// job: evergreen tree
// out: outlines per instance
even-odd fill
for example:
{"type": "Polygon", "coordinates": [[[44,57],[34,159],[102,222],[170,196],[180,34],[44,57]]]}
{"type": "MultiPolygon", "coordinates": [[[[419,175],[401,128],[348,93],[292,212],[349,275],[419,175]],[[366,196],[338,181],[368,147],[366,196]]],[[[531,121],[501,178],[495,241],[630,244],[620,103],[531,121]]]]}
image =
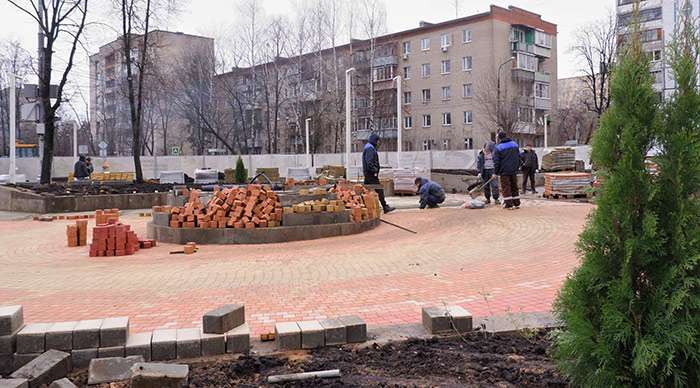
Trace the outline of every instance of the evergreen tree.
{"type": "Polygon", "coordinates": [[[235,175],[235,182],[239,184],[241,184],[246,183],[248,176],[248,174],[241,156],[239,156],[236,163],[235,172],[234,177],[235,175]]]}
{"type": "Polygon", "coordinates": [[[700,205],[697,196],[700,192],[700,96],[697,89],[697,47],[694,27],[687,2],[685,12],[668,55],[677,84],[677,92],[659,114],[660,125],[656,124],[656,106],[646,59],[641,52],[637,33],[621,58],[613,76],[612,90],[613,106],[603,119],[594,143],[593,158],[604,174],[604,183],[598,206],[578,243],[583,259],[581,267],[565,283],[555,307],[566,328],[557,334],[555,353],[562,369],[576,385],[654,387],[661,386],[700,387],[700,275],[699,271],[700,243],[700,205]],[[658,175],[649,174],[644,167],[644,157],[651,144],[657,144],[662,152],[654,159],[658,165],[658,175]]]}

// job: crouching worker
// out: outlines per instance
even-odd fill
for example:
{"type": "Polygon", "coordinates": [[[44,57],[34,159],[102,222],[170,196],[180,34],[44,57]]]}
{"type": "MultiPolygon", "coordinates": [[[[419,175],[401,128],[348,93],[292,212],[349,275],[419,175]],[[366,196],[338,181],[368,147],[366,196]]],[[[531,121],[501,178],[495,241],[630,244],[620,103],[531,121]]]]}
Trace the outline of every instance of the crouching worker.
{"type": "Polygon", "coordinates": [[[419,177],[415,179],[415,183],[418,188],[418,195],[420,195],[420,209],[431,208],[438,208],[440,204],[444,202],[446,198],[443,188],[437,183],[424,178],[419,177]]]}

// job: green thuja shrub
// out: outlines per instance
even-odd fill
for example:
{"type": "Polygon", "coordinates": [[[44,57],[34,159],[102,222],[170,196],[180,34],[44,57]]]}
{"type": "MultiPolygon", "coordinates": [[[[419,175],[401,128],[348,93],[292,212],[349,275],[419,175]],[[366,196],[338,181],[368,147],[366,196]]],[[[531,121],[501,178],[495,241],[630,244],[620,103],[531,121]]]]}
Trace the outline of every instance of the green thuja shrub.
{"type": "Polygon", "coordinates": [[[602,119],[600,128],[594,139],[592,157],[604,178],[598,204],[579,240],[578,248],[582,258],[581,266],[567,279],[555,304],[555,311],[565,327],[555,334],[554,355],[563,373],[567,375],[575,386],[594,387],[697,387],[700,364],[700,275],[697,267],[700,250],[700,209],[697,196],[700,191],[700,99],[695,85],[697,78],[697,54],[692,23],[688,18],[691,27],[681,28],[668,54],[678,85],[678,92],[663,108],[659,108],[650,77],[648,59],[641,49],[637,33],[631,34],[631,40],[622,52],[613,74],[611,89],[612,106],[602,119]],[[645,155],[654,144],[662,151],[656,158],[660,171],[655,175],[645,170],[645,155]]]}
{"type": "Polygon", "coordinates": [[[234,177],[235,175],[235,182],[238,184],[243,184],[247,182],[248,177],[248,173],[246,169],[243,161],[241,157],[239,156],[236,163],[234,177]]]}

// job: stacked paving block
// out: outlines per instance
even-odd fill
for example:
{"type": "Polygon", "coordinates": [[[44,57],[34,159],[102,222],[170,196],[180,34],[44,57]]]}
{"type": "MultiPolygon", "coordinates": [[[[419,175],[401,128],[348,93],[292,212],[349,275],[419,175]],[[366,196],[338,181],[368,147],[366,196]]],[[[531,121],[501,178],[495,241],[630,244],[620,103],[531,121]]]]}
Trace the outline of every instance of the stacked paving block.
{"type": "Polygon", "coordinates": [[[370,190],[360,184],[348,185],[350,184],[338,184],[331,192],[336,194],[337,198],[345,203],[345,208],[351,210],[351,218],[353,222],[358,223],[369,220],[379,218],[381,214],[379,203],[378,195],[374,190],[370,190]]]}
{"type": "Polygon", "coordinates": [[[14,354],[16,350],[17,335],[24,325],[23,316],[23,311],[22,306],[0,306],[0,375],[9,375],[14,369],[14,354]]]}
{"type": "Polygon", "coordinates": [[[102,210],[95,210],[95,221],[96,225],[99,225],[113,223],[118,223],[120,218],[120,213],[119,209],[106,209],[102,210]]]}
{"type": "Polygon", "coordinates": [[[149,249],[155,247],[157,244],[156,240],[152,239],[141,239],[137,242],[139,242],[139,248],[142,249],[149,249]]]}
{"type": "Polygon", "coordinates": [[[276,193],[260,185],[252,184],[246,187],[231,189],[216,190],[206,206],[200,201],[198,191],[194,190],[190,193],[189,199],[183,207],[175,207],[171,208],[170,228],[228,228],[249,229],[281,226],[282,214],[282,208],[276,193]]]}
{"type": "Polygon", "coordinates": [[[75,225],[66,225],[67,243],[68,247],[87,246],[87,242],[88,220],[77,220],[75,225]]]}
{"type": "Polygon", "coordinates": [[[204,314],[202,320],[202,354],[208,356],[222,354],[222,343],[224,346],[223,348],[226,353],[247,353],[250,347],[250,331],[248,326],[245,322],[245,309],[243,305],[235,304],[227,304],[204,314]]]}
{"type": "Polygon", "coordinates": [[[360,318],[356,316],[344,316],[346,317],[335,318],[318,321],[284,322],[275,324],[275,337],[277,348],[283,350],[312,349],[327,346],[335,346],[350,343],[358,343],[367,341],[367,334],[366,323],[360,318]]]}
{"type": "Polygon", "coordinates": [[[98,224],[93,229],[93,233],[92,242],[90,246],[90,257],[116,256],[133,255],[140,247],[139,239],[135,232],[131,230],[129,225],[122,224],[112,221],[108,224],[98,224]]]}
{"type": "Polygon", "coordinates": [[[437,334],[454,332],[456,331],[460,333],[471,331],[473,323],[471,314],[466,310],[459,306],[429,306],[422,308],[422,322],[424,327],[429,334],[437,334]]]}
{"type": "Polygon", "coordinates": [[[28,388],[38,388],[52,383],[54,381],[66,377],[72,368],[71,363],[71,357],[69,353],[56,350],[49,350],[44,352],[11,374],[10,377],[16,379],[26,379],[28,383],[28,388]]]}
{"type": "Polygon", "coordinates": [[[340,200],[331,200],[324,198],[325,199],[310,201],[305,201],[283,209],[283,214],[302,213],[325,212],[342,212],[346,210],[346,207],[344,202],[340,200]]]}

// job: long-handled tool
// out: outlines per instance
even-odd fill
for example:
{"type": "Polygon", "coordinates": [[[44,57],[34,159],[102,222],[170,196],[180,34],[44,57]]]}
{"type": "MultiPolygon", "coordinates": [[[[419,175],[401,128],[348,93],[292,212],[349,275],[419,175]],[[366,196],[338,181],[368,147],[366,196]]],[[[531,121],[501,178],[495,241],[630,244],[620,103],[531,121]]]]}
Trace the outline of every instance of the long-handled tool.
{"type": "Polygon", "coordinates": [[[418,233],[414,231],[396,224],[390,222],[380,218],[380,221],[387,224],[395,227],[408,232],[415,234],[417,234],[418,233]]]}
{"type": "Polygon", "coordinates": [[[485,182],[481,185],[474,188],[468,192],[468,194],[472,199],[476,199],[478,197],[477,193],[481,192],[484,188],[494,180],[496,176],[494,174],[490,179],[485,182]]]}

